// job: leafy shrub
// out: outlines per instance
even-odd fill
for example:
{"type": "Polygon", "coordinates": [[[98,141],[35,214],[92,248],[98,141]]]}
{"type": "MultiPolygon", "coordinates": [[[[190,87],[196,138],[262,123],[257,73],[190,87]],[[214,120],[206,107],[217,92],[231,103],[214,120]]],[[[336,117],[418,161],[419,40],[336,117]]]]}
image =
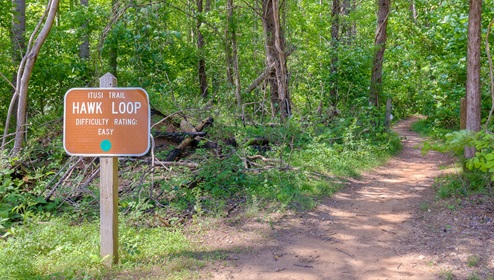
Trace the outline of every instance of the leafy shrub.
{"type": "Polygon", "coordinates": [[[478,191],[491,190],[484,187],[490,187],[494,178],[494,135],[483,131],[475,133],[467,130],[462,130],[446,134],[445,137],[444,143],[437,143],[433,144],[426,142],[423,148],[424,153],[431,149],[442,152],[452,152],[459,158],[464,168],[463,171],[463,176],[464,184],[466,184],[466,190],[471,191],[478,191]],[[476,150],[475,156],[466,160],[464,156],[464,151],[465,147],[474,147],[476,150]]]}

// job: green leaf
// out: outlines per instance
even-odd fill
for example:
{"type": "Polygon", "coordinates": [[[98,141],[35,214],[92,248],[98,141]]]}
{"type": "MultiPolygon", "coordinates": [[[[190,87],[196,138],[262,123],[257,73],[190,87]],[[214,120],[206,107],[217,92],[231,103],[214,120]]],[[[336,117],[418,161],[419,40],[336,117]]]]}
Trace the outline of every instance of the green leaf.
{"type": "Polygon", "coordinates": [[[473,168],[473,160],[471,159],[466,162],[466,167],[470,170],[474,169],[473,168]]]}
{"type": "Polygon", "coordinates": [[[494,163],[494,153],[490,153],[486,155],[485,154],[485,158],[486,158],[488,162],[493,161],[494,163]]]}
{"type": "Polygon", "coordinates": [[[494,166],[494,160],[488,160],[487,162],[486,160],[485,167],[488,168],[493,168],[494,166]]]}

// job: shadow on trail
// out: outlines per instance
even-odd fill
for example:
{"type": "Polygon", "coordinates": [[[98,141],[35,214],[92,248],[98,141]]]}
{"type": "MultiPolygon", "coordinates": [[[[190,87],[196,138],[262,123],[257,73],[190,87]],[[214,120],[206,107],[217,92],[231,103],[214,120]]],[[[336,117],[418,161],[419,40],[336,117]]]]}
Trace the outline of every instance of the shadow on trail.
{"type": "Polygon", "coordinates": [[[334,196],[325,200],[313,211],[293,217],[286,217],[271,225],[271,229],[265,232],[268,241],[254,244],[248,248],[234,248],[225,252],[231,262],[230,266],[214,275],[214,279],[304,279],[308,280],[337,279],[437,279],[437,273],[428,261],[433,255],[416,244],[421,240],[422,231],[416,231],[417,221],[423,218],[422,204],[433,196],[432,186],[434,178],[441,174],[440,166],[452,162],[446,157],[432,152],[423,157],[417,147],[422,139],[409,130],[412,119],[399,124],[394,128],[403,138],[403,151],[383,166],[365,174],[358,180],[351,180],[350,185],[334,196]]]}

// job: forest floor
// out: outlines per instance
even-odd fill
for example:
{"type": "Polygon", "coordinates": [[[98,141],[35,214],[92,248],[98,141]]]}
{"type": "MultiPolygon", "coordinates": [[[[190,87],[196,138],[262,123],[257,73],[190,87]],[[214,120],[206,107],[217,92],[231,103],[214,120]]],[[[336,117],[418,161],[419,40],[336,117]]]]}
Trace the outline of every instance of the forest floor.
{"type": "Polygon", "coordinates": [[[494,204],[492,198],[482,195],[465,198],[440,200],[435,197],[434,180],[446,173],[455,174],[454,160],[447,155],[431,151],[425,156],[421,155],[420,149],[423,139],[409,129],[415,119],[410,119],[399,123],[392,128],[402,137],[403,150],[385,165],[348,182],[347,186],[334,196],[322,200],[314,210],[301,213],[268,214],[260,212],[247,217],[212,222],[207,232],[199,237],[195,234],[196,241],[207,248],[197,256],[203,258],[222,256],[204,268],[203,279],[270,279],[302,279],[306,280],[341,279],[494,279],[494,204]]]}

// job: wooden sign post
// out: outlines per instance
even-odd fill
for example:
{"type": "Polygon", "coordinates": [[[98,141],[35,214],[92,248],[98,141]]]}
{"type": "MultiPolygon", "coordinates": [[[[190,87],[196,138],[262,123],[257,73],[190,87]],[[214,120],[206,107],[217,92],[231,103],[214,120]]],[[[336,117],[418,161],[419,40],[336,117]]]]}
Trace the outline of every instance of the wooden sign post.
{"type": "MultiPolygon", "coordinates": [[[[118,249],[118,157],[114,156],[101,156],[100,159],[100,256],[109,258],[105,260],[107,265],[117,264],[119,260],[118,249]]],[[[100,87],[105,88],[117,87],[117,79],[112,74],[108,73],[100,78],[100,87]]]]}
{"type": "Polygon", "coordinates": [[[108,73],[100,78],[100,88],[79,88],[71,89],[65,94],[64,103],[64,134],[63,140],[64,148],[69,155],[82,156],[100,156],[100,255],[106,258],[106,264],[110,266],[119,262],[118,251],[118,156],[142,156],[148,152],[150,145],[150,112],[149,99],[146,91],[140,88],[117,88],[117,80],[112,74],[108,73]]]}

